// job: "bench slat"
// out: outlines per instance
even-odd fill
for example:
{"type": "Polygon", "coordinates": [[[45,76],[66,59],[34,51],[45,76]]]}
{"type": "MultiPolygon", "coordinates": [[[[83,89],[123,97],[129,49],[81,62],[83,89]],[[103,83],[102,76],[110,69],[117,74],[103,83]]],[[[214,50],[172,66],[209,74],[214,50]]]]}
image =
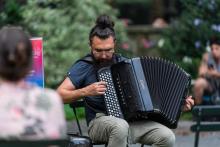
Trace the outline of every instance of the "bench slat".
{"type": "Polygon", "coordinates": [[[194,116],[198,116],[200,115],[199,112],[203,113],[202,114],[202,116],[220,116],[220,105],[216,105],[214,106],[195,106],[192,111],[192,112],[194,116]]]}
{"type": "Polygon", "coordinates": [[[191,131],[196,132],[198,128],[199,130],[200,131],[220,131],[220,124],[200,124],[199,126],[196,124],[191,126],[191,131]]]}

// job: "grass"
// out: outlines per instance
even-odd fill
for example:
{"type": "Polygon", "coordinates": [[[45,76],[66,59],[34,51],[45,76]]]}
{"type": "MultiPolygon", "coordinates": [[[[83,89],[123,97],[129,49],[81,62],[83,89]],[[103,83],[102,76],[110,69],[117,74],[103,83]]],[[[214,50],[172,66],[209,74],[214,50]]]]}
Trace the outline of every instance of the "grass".
{"type": "MultiPolygon", "coordinates": [[[[65,104],[64,106],[65,116],[66,120],[69,121],[75,119],[74,113],[72,109],[73,108],[70,108],[69,104],[65,104]]],[[[77,115],[79,119],[84,118],[85,118],[85,113],[84,108],[77,108],[76,112],[77,110],[77,115]]]]}
{"type": "Polygon", "coordinates": [[[183,112],[180,117],[180,120],[192,120],[192,113],[190,112],[183,112]]]}

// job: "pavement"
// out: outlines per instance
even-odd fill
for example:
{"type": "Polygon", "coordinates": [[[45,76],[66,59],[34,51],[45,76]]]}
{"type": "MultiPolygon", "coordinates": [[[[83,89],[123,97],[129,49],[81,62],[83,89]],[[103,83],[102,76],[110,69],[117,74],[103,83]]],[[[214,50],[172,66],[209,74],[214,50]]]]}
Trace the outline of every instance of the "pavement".
{"type": "MultiPolygon", "coordinates": [[[[176,140],[175,147],[194,147],[195,135],[196,134],[190,131],[190,126],[196,122],[190,121],[179,121],[178,126],[177,128],[173,130],[176,136],[176,140]]],[[[200,135],[199,143],[199,147],[220,147],[220,132],[201,132],[200,135]]],[[[71,132],[77,133],[79,132],[75,121],[70,121],[67,123],[68,131],[71,132]]],[[[87,126],[85,121],[84,119],[79,121],[82,129],[83,135],[87,136],[87,126]]],[[[135,145],[131,145],[128,147],[140,147],[140,144],[133,144],[135,145]]],[[[102,145],[96,145],[93,147],[105,147],[102,145]]],[[[145,145],[145,147],[151,147],[146,145],[145,145]]]]}

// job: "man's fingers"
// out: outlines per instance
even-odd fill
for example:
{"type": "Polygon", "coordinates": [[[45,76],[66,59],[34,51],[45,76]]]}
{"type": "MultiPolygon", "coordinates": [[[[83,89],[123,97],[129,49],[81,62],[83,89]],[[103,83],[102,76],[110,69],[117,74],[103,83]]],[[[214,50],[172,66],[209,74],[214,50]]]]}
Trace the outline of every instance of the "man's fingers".
{"type": "Polygon", "coordinates": [[[101,92],[104,91],[105,92],[107,88],[103,87],[105,88],[100,88],[97,90],[101,92]]]}
{"type": "Polygon", "coordinates": [[[194,101],[195,100],[191,99],[189,101],[192,106],[194,105],[194,101]]]}
{"type": "Polygon", "coordinates": [[[100,95],[104,95],[105,93],[105,91],[98,91],[99,96],[100,95]]]}
{"type": "Polygon", "coordinates": [[[99,88],[106,88],[106,86],[104,85],[99,85],[99,88]]]}
{"type": "Polygon", "coordinates": [[[189,97],[188,97],[186,101],[189,105],[193,106],[194,104],[194,99],[193,101],[192,96],[191,96],[189,97]]]}
{"type": "Polygon", "coordinates": [[[100,92],[97,94],[102,95],[106,94],[104,93],[106,92],[100,92]]]}
{"type": "Polygon", "coordinates": [[[105,85],[106,87],[107,83],[105,81],[96,82],[99,84],[97,85],[105,85]]]}
{"type": "Polygon", "coordinates": [[[188,111],[192,108],[188,105],[186,105],[184,109],[184,111],[188,111]]]}

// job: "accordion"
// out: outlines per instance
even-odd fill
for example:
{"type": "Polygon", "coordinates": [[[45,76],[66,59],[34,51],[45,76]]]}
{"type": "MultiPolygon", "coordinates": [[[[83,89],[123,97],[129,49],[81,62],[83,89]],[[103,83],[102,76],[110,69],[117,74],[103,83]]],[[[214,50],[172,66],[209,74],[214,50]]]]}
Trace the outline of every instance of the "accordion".
{"type": "Polygon", "coordinates": [[[145,119],[152,120],[160,123],[170,128],[176,128],[181,112],[181,107],[185,101],[190,85],[191,78],[189,74],[175,64],[166,60],[160,58],[152,57],[139,57],[137,58],[127,59],[127,60],[117,63],[109,67],[105,67],[98,70],[98,80],[107,82],[107,89],[104,95],[105,104],[107,109],[107,115],[113,116],[125,119],[129,122],[134,121],[145,119]]]}

